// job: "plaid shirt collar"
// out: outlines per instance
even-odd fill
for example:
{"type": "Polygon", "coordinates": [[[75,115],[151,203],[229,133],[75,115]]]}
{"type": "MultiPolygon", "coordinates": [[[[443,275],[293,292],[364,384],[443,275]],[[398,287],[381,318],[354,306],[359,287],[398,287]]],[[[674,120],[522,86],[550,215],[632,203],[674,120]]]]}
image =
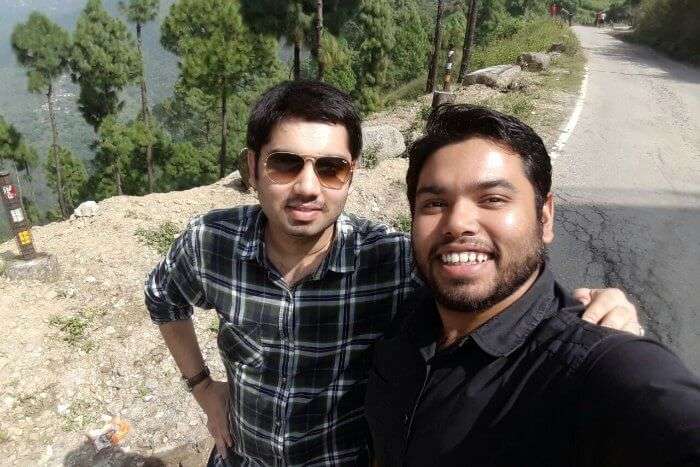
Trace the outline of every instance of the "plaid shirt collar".
{"type": "MultiPolygon", "coordinates": [[[[355,262],[357,257],[354,236],[349,234],[353,228],[351,220],[345,213],[341,213],[335,224],[335,238],[333,242],[332,249],[314,275],[313,279],[320,279],[328,270],[338,273],[347,273],[355,270],[355,262]]],[[[257,213],[251,216],[251,222],[234,252],[234,256],[242,261],[255,261],[267,268],[268,264],[265,253],[265,230],[267,219],[262,209],[257,205],[257,213]]]]}

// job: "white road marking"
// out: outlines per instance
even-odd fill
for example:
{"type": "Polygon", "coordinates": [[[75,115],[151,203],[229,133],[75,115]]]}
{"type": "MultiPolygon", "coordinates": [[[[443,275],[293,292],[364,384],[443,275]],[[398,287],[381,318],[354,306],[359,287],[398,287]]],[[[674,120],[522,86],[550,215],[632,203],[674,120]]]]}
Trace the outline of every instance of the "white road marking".
{"type": "Polygon", "coordinates": [[[561,151],[572,133],[576,126],[584,105],[587,88],[588,74],[588,65],[584,66],[585,73],[574,110],[567,123],[563,128],[555,144],[550,152],[550,157],[552,161],[556,160],[561,154],[561,151]]]}

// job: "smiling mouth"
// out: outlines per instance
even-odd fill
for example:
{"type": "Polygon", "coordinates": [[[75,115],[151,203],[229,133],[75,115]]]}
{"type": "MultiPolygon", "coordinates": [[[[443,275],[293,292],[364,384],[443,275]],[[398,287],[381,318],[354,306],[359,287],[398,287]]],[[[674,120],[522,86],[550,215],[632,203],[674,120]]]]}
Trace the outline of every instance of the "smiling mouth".
{"type": "Polygon", "coordinates": [[[447,265],[461,265],[480,264],[492,259],[492,255],[488,253],[469,251],[459,252],[446,253],[439,256],[441,263],[447,265]]]}

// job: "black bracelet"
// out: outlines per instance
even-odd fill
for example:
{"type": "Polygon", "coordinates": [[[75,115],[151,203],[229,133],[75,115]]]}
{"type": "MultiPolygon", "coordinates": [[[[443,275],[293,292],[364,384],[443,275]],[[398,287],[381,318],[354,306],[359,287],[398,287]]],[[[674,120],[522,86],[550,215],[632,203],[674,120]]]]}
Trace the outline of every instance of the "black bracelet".
{"type": "Polygon", "coordinates": [[[210,372],[209,368],[205,365],[203,369],[197,374],[190,378],[188,378],[183,375],[182,378],[186,385],[187,391],[192,392],[196,385],[197,385],[206,379],[210,376],[210,372]]]}

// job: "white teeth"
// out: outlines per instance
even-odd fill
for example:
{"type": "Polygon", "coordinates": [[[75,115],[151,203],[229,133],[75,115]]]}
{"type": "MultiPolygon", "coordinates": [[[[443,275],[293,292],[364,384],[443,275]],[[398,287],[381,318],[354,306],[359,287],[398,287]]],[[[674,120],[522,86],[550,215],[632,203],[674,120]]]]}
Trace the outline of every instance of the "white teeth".
{"type": "Polygon", "coordinates": [[[488,260],[488,255],[483,253],[471,252],[462,252],[458,253],[453,253],[443,254],[441,257],[442,262],[451,264],[460,263],[482,263],[488,260]]]}

